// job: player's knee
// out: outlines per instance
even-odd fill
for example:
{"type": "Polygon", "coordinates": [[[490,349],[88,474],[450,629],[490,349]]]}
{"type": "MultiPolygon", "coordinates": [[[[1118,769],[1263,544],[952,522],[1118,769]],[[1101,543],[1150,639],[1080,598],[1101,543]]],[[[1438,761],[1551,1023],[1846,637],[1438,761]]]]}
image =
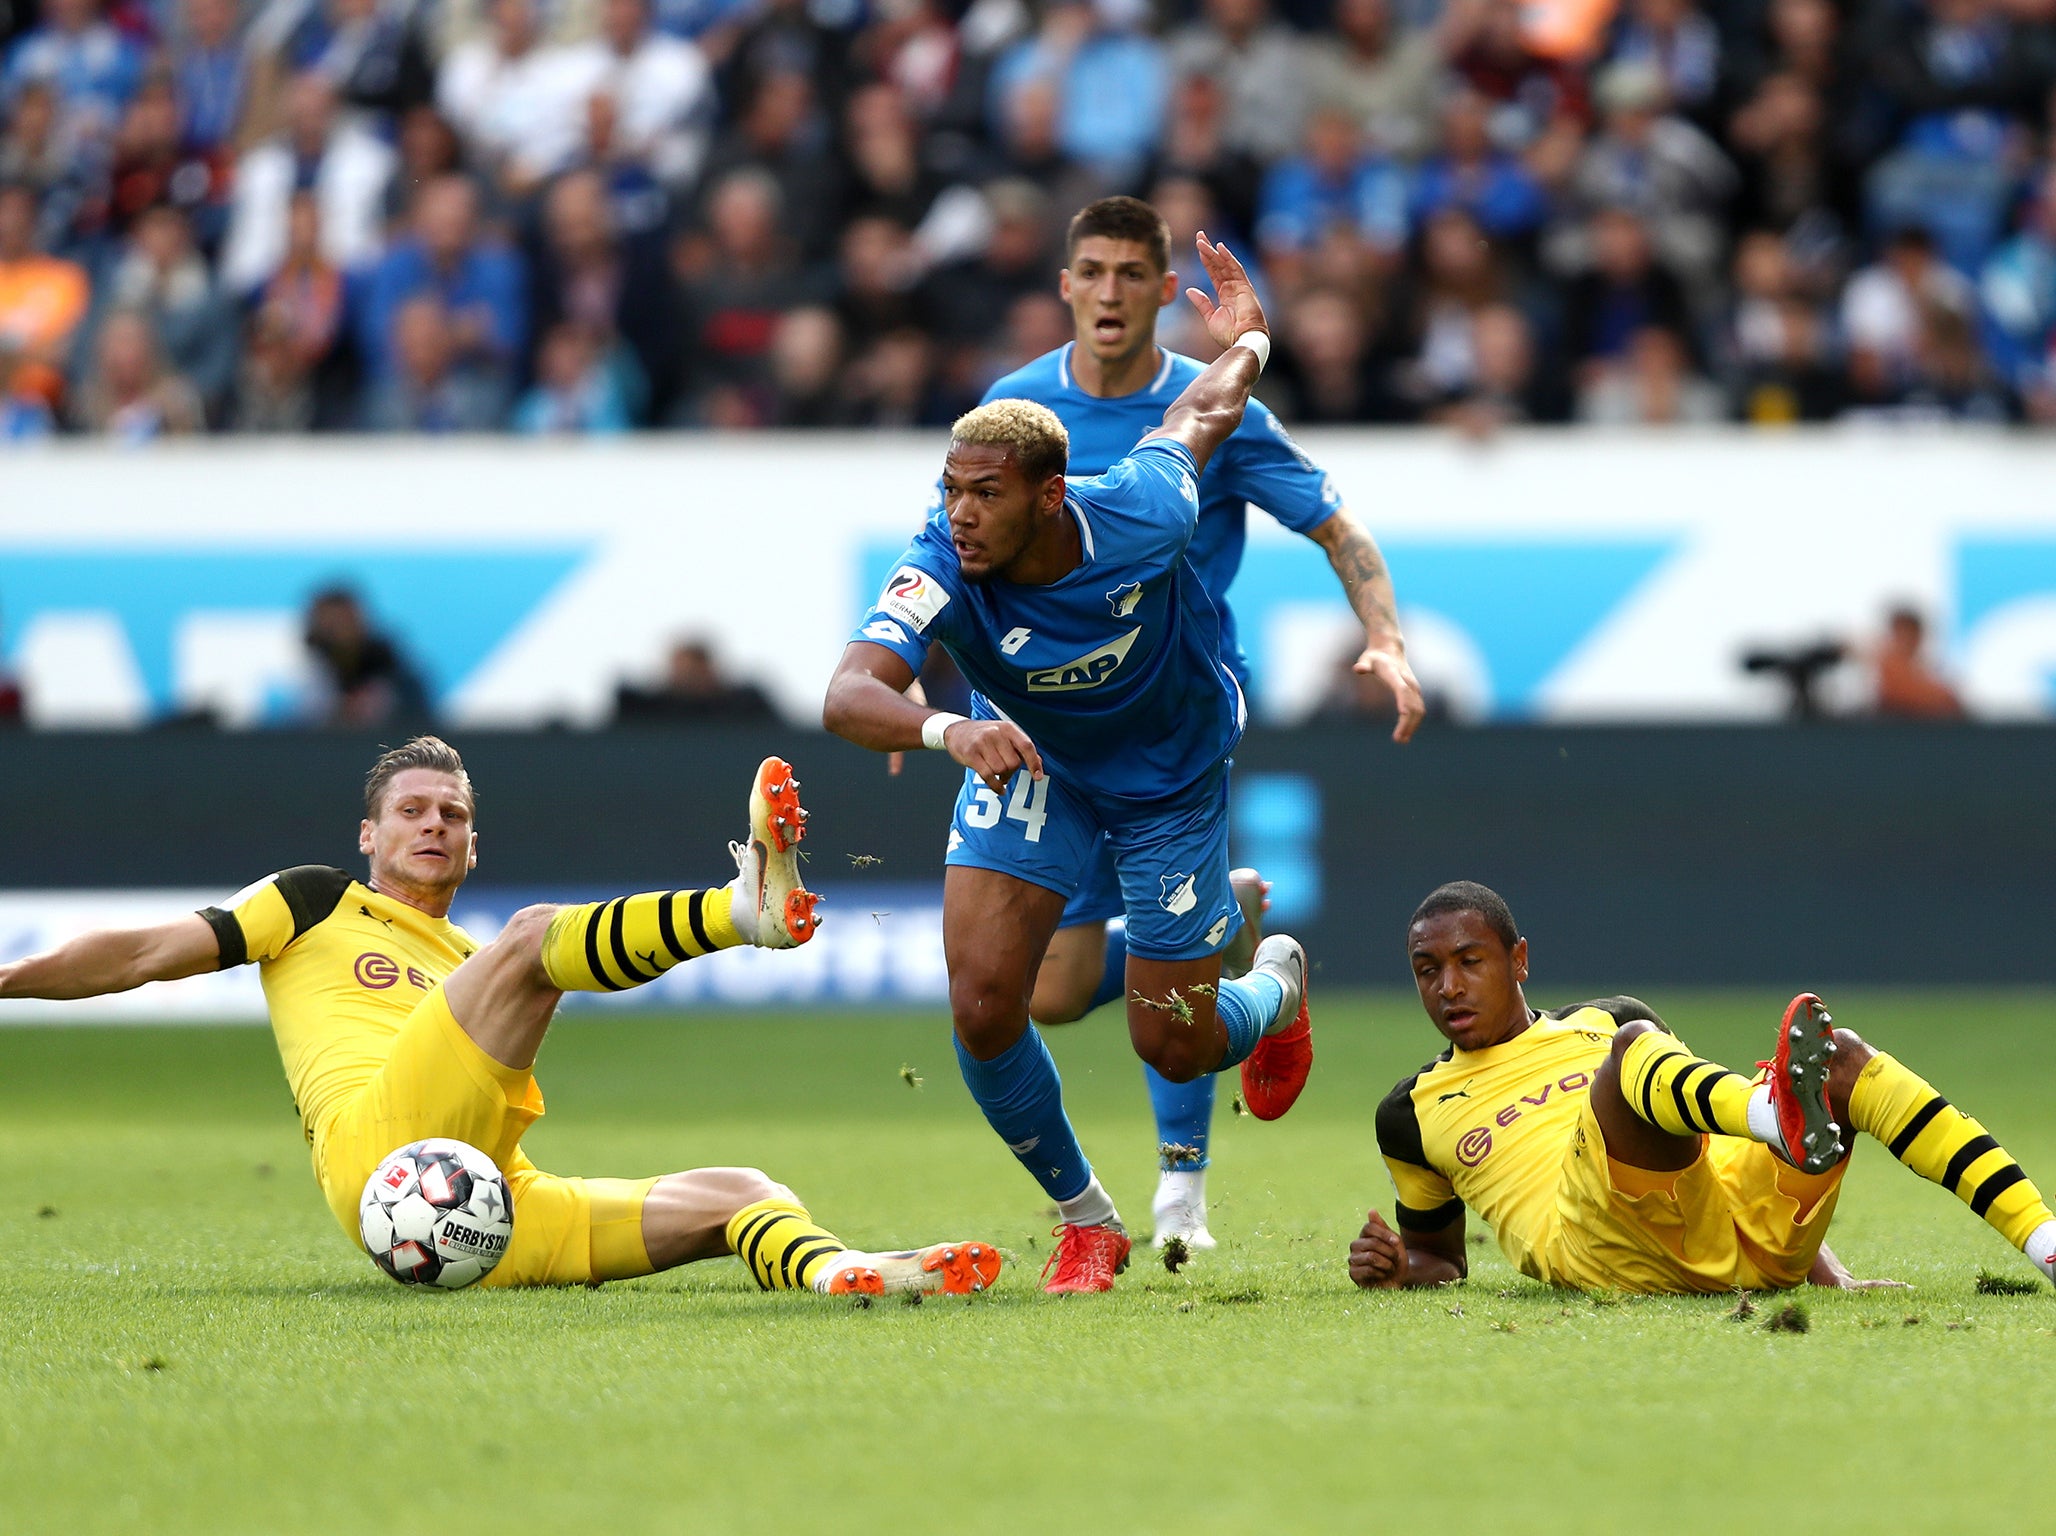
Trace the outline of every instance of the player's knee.
{"type": "Polygon", "coordinates": [[[1877,1053],[1855,1032],[1845,1029],[1834,1029],[1831,1034],[1838,1049],[1830,1064],[1828,1076],[1828,1092],[1831,1104],[1846,1123],[1846,1107],[1859,1075],[1877,1053]]]}
{"type": "MultiPolygon", "coordinates": [[[[1219,1064],[1215,1061],[1202,1058],[1200,1042],[1189,1038],[1159,1036],[1149,1041],[1138,1044],[1138,1054],[1160,1075],[1170,1082],[1182,1084],[1193,1081],[1211,1071],[1219,1064]]],[[[1196,1035],[1198,1031],[1185,1031],[1184,1036],[1196,1035]]]]}
{"type": "Polygon", "coordinates": [[[729,1191],[735,1211],[766,1201],[779,1201],[797,1205],[801,1203],[793,1191],[759,1169],[748,1167],[740,1167],[729,1170],[731,1187],[729,1191]]]}
{"type": "Polygon", "coordinates": [[[1083,1018],[1088,1010],[1090,998],[1079,998],[1066,989],[1038,986],[1030,1001],[1030,1016],[1037,1025],[1048,1026],[1068,1024],[1083,1018]]]}
{"type": "Polygon", "coordinates": [[[1610,1045],[1608,1065],[1618,1072],[1627,1051],[1634,1041],[1652,1033],[1664,1033],[1661,1026],[1652,1020],[1642,1019],[1626,1023],[1617,1030],[1610,1045]]]}
{"type": "Polygon", "coordinates": [[[958,1037],[973,1055],[985,1060],[1005,1050],[1020,1036],[1026,1018],[1020,986],[994,974],[967,967],[950,979],[950,996],[953,1019],[958,1037]]]}
{"type": "Polygon", "coordinates": [[[502,929],[494,943],[539,953],[545,935],[553,918],[560,909],[555,904],[536,904],[516,910],[502,929]]]}

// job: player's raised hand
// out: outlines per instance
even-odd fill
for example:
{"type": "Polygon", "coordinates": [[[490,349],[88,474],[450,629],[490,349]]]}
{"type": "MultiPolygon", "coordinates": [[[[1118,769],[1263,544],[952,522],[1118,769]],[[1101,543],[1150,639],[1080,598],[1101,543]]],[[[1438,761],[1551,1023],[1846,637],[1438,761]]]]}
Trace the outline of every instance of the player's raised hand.
{"type": "Polygon", "coordinates": [[[1419,684],[1403,653],[1377,646],[1366,647],[1353,665],[1355,673],[1375,675],[1394,697],[1397,715],[1393,741],[1403,744],[1409,741],[1425,716],[1425,701],[1419,684]]]}
{"type": "Polygon", "coordinates": [[[1360,1234],[1352,1243],[1349,1250],[1348,1273],[1353,1283],[1363,1288],[1399,1288],[1404,1285],[1408,1272],[1408,1256],[1404,1244],[1397,1233],[1388,1225],[1374,1208],[1368,1213],[1366,1222],[1360,1234]]]}
{"type": "Polygon", "coordinates": [[[1017,726],[1007,721],[965,720],[950,725],[944,733],[944,746],[954,760],[973,771],[996,794],[1001,794],[1015,771],[1026,769],[1037,781],[1044,777],[1043,761],[1030,738],[1017,726]]]}
{"type": "Polygon", "coordinates": [[[1187,288],[1187,295],[1197,310],[1215,342],[1225,350],[1238,336],[1253,329],[1268,333],[1268,325],[1254,288],[1243,266],[1224,245],[1214,245],[1201,230],[1195,241],[1199,258],[1214,287],[1214,298],[1197,288],[1187,288]]]}

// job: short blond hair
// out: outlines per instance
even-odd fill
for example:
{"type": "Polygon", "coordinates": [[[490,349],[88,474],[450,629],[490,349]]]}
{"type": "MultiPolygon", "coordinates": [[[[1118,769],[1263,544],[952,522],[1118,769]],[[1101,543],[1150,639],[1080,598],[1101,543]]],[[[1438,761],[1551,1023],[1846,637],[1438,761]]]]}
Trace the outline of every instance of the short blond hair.
{"type": "Polygon", "coordinates": [[[1068,460],[1068,433],[1060,420],[1050,408],[1028,399],[1008,398],[986,402],[958,418],[952,428],[952,442],[1012,449],[1025,477],[1033,484],[1065,471],[1068,460]]]}
{"type": "Polygon", "coordinates": [[[441,739],[432,735],[422,735],[394,748],[387,749],[373,764],[365,783],[365,806],[367,818],[376,821],[381,814],[386,791],[395,777],[402,772],[418,768],[452,776],[461,781],[467,798],[476,809],[475,792],[460,755],[456,750],[441,739]]]}

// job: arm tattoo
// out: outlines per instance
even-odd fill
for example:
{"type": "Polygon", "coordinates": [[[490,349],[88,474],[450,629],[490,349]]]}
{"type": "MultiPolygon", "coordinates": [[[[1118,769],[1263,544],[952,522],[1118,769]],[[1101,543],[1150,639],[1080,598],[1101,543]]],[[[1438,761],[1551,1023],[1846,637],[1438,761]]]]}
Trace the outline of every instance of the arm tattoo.
{"type": "Polygon", "coordinates": [[[1339,531],[1336,541],[1328,550],[1331,564],[1343,584],[1350,603],[1369,633],[1400,633],[1390,574],[1372,536],[1352,519],[1339,531]]]}

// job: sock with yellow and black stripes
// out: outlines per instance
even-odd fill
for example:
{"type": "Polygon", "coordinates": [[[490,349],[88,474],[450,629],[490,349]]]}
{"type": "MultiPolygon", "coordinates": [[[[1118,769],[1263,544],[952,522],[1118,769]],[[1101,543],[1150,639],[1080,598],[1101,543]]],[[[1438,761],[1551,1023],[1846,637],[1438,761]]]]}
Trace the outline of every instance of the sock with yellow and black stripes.
{"type": "Polygon", "coordinates": [[[2051,1257],[2056,1251],[2056,1218],[2033,1182],[1978,1121],[1960,1112],[1924,1080],[1887,1053],[1877,1052],[1861,1071],[1850,1095],[1849,1116],[1855,1127],[1872,1135],[1909,1169],[1952,1192],[2053,1279],[2051,1257]]]}
{"type": "Polygon", "coordinates": [[[1756,1087],[1752,1080],[1715,1063],[1696,1057],[1675,1037],[1652,1029],[1633,1040],[1621,1056],[1621,1091],[1630,1109],[1647,1122],[1674,1135],[1712,1134],[1755,1138],[1749,1119],[1749,1101],[1756,1087]]]}
{"type": "Polygon", "coordinates": [[[731,917],[736,890],[727,886],[708,890],[653,892],[563,908],[552,918],[542,945],[542,964],[552,984],[562,991],[617,991],[652,981],[675,965],[711,952],[751,942],[731,917]]]}
{"type": "Polygon", "coordinates": [[[745,1207],[730,1218],[725,1231],[732,1249],[741,1257],[762,1290],[814,1289],[825,1293],[838,1260],[849,1251],[841,1240],[814,1223],[804,1207],[790,1200],[768,1199],[745,1207]]]}

